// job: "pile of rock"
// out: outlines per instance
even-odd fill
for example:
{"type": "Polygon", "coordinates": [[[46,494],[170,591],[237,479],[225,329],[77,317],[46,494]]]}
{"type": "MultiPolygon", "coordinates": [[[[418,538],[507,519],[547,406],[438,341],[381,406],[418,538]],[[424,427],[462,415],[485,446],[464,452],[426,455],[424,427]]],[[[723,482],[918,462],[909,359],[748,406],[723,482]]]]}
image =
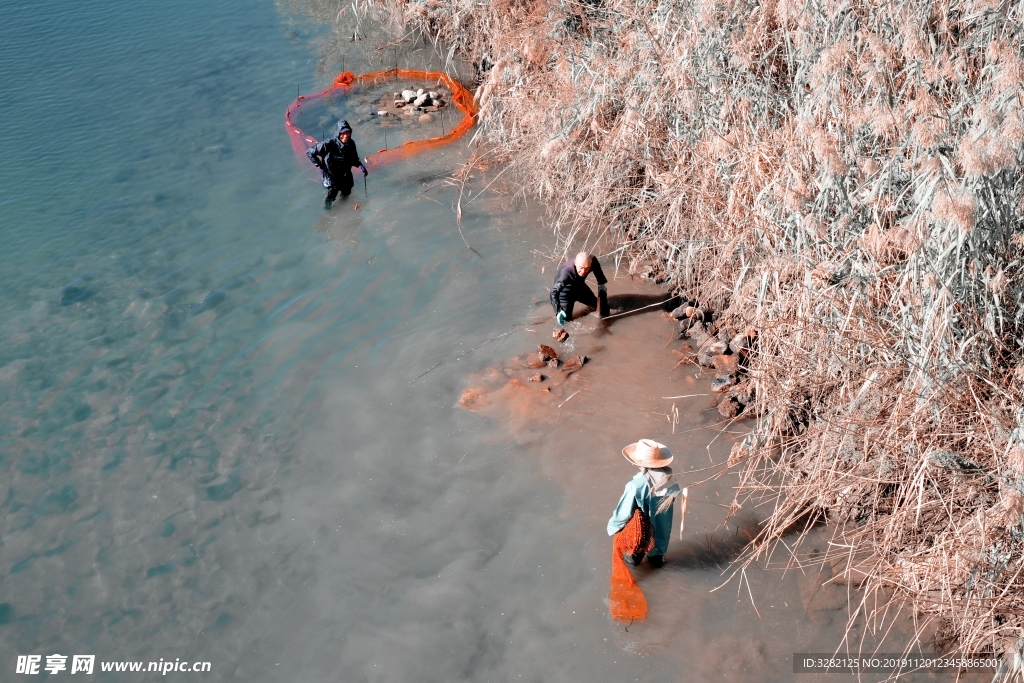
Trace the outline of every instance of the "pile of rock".
{"type": "Polygon", "coordinates": [[[393,102],[388,103],[385,96],[375,103],[375,107],[383,107],[369,113],[373,117],[406,116],[420,115],[420,120],[431,120],[430,112],[436,112],[446,106],[446,99],[451,95],[446,91],[427,91],[421,88],[417,90],[406,89],[400,92],[395,92],[393,102]]]}
{"type": "Polygon", "coordinates": [[[438,92],[434,91],[426,91],[421,88],[415,91],[407,89],[399,93],[395,93],[395,106],[400,108],[410,104],[415,108],[419,108],[433,106],[444,106],[443,100],[438,92]]]}
{"type": "Polygon", "coordinates": [[[718,404],[719,413],[724,417],[732,418],[742,413],[754,400],[753,384],[745,376],[750,353],[757,338],[757,330],[749,328],[735,334],[717,325],[718,314],[698,305],[694,302],[687,302],[671,312],[671,316],[677,321],[677,338],[690,338],[696,351],[695,362],[702,367],[715,369],[717,373],[711,385],[712,392],[722,394],[718,404]]]}
{"type": "MultiPolygon", "coordinates": [[[[560,368],[567,376],[572,373],[581,369],[588,360],[586,356],[576,356],[567,360],[563,363],[557,351],[548,345],[539,344],[537,356],[526,361],[527,368],[538,369],[545,367],[556,369],[560,368]]],[[[531,381],[543,381],[544,375],[539,375],[540,379],[531,381]]]]}

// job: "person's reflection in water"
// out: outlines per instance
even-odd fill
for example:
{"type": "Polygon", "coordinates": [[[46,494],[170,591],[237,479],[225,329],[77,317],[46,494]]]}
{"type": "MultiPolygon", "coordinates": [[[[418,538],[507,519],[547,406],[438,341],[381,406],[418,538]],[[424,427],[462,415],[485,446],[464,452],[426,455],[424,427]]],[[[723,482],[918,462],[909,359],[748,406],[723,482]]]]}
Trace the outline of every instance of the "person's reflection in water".
{"type": "Polygon", "coordinates": [[[360,245],[358,232],[363,220],[362,211],[350,211],[332,212],[321,215],[313,226],[319,232],[324,233],[328,242],[336,242],[350,245],[353,253],[357,252],[360,245]]]}

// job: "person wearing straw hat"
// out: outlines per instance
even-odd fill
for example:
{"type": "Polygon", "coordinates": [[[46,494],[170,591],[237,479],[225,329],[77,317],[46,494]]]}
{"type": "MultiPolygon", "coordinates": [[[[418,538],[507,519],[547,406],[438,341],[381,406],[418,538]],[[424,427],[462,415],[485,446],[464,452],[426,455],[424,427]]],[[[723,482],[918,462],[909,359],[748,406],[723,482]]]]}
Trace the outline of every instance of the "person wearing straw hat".
{"type": "Polygon", "coordinates": [[[601,317],[607,316],[609,311],[606,288],[607,279],[597,258],[586,252],[579,252],[574,259],[561,265],[557,272],[550,295],[550,300],[555,312],[557,325],[563,326],[566,321],[572,319],[573,306],[577,301],[593,309],[598,309],[601,317]],[[595,276],[598,286],[598,296],[586,285],[585,280],[592,271],[595,276]]]}
{"type": "MultiPolygon", "coordinates": [[[[647,555],[648,562],[655,568],[663,566],[665,553],[668,547],[672,525],[674,500],[681,492],[669,466],[674,457],[670,449],[665,445],[649,439],[642,439],[622,449],[624,457],[639,468],[640,472],[627,483],[623,494],[607,526],[608,535],[612,536],[624,528],[631,519],[638,508],[654,528],[654,546],[647,555]]],[[[624,554],[623,558],[628,564],[636,566],[645,558],[642,552],[638,556],[624,554]]]]}

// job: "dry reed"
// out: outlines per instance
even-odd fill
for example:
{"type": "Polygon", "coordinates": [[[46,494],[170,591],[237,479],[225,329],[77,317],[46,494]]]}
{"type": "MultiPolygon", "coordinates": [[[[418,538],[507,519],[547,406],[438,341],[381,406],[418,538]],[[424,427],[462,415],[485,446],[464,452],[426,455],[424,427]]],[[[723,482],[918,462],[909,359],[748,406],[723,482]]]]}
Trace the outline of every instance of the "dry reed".
{"type": "Polygon", "coordinates": [[[767,501],[774,508],[744,559],[765,558],[785,535],[795,554],[811,522],[828,521],[841,554],[830,558],[864,587],[863,611],[884,610],[891,599],[912,606],[922,636],[963,652],[1001,654],[1015,675],[1024,656],[1024,438],[1022,335],[1022,150],[1022,3],[1003,0],[759,0],[496,0],[485,3],[462,0],[371,1],[363,8],[385,13],[473,60],[479,70],[480,140],[522,180],[522,189],[548,201],[553,229],[567,252],[582,245],[614,255],[616,265],[655,277],[720,315],[716,324],[724,337],[750,326],[760,331],[748,373],[756,389],[757,427],[729,458],[743,481],[733,507],[767,501]]]}

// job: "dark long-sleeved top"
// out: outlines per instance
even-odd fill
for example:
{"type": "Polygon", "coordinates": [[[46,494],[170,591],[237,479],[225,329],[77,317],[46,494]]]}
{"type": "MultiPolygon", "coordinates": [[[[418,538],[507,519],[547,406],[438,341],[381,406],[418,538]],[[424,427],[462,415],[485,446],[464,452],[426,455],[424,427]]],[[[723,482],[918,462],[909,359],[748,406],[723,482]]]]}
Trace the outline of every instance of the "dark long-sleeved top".
{"type": "MultiPolygon", "coordinates": [[[[572,313],[572,304],[579,299],[578,292],[582,289],[588,289],[585,283],[586,278],[579,275],[576,269],[574,259],[563,264],[559,269],[555,277],[551,295],[552,303],[557,302],[557,309],[564,312],[571,317],[572,313]]],[[[591,269],[589,274],[593,273],[599,286],[608,283],[597,257],[592,257],[591,269]]]]}
{"type": "Polygon", "coordinates": [[[351,138],[343,145],[336,137],[322,142],[306,150],[307,156],[313,164],[322,170],[335,187],[352,186],[352,167],[362,167],[363,163],[359,158],[356,146],[351,138]]]}

